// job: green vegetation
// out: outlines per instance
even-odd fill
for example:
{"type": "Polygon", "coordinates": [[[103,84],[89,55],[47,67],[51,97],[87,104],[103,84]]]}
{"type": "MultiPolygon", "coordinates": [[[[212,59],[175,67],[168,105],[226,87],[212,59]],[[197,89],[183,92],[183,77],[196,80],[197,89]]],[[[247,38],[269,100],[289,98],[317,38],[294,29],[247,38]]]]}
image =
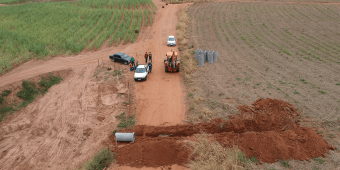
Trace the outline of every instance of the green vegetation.
{"type": "MultiPolygon", "coordinates": [[[[107,40],[109,40],[109,45],[118,44],[123,40],[126,42],[134,42],[138,34],[133,30],[140,30],[143,16],[141,6],[143,6],[144,16],[149,18],[149,23],[152,24],[152,15],[151,10],[155,10],[156,7],[151,0],[131,0],[127,1],[121,0],[108,0],[104,1],[98,0],[80,0],[78,1],[69,1],[51,2],[31,3],[1,7],[0,14],[1,21],[0,30],[0,55],[2,58],[0,61],[0,73],[10,70],[13,64],[20,64],[34,58],[48,58],[52,56],[67,54],[77,54],[85,48],[93,49],[97,49],[107,40]],[[135,8],[134,12],[131,7],[135,8]]],[[[11,3],[22,2],[22,0],[1,0],[1,3],[11,3]]]]}
{"type": "Polygon", "coordinates": [[[290,168],[291,167],[288,160],[282,160],[281,162],[283,167],[288,168],[290,168]]]}
{"type": "Polygon", "coordinates": [[[47,92],[47,90],[55,84],[58,84],[62,79],[61,77],[53,76],[51,72],[48,78],[42,77],[42,79],[37,83],[42,87],[44,87],[42,91],[43,94],[47,92]]]}
{"type": "Polygon", "coordinates": [[[324,159],[320,158],[312,158],[312,160],[319,163],[320,164],[322,164],[326,161],[324,159]]]}
{"type": "Polygon", "coordinates": [[[84,165],[84,169],[89,170],[102,170],[106,167],[108,167],[111,162],[114,161],[114,156],[115,158],[116,154],[111,152],[111,151],[106,148],[104,149],[103,149],[98,153],[96,154],[92,160],[88,162],[84,165]]]}
{"type": "Polygon", "coordinates": [[[131,129],[137,121],[135,119],[136,114],[135,114],[131,116],[129,115],[128,115],[126,120],[126,118],[125,112],[121,113],[120,115],[116,116],[116,120],[117,119],[121,122],[117,125],[118,129],[129,128],[131,129]]]}
{"type": "Polygon", "coordinates": [[[61,77],[54,76],[50,73],[48,77],[42,77],[38,84],[39,86],[37,87],[36,83],[29,81],[23,81],[22,84],[22,89],[16,93],[16,96],[24,100],[20,103],[10,103],[12,104],[7,103],[6,99],[5,97],[9,95],[12,91],[10,90],[4,90],[1,95],[0,98],[0,122],[2,121],[4,117],[11,114],[15,111],[23,107],[25,107],[33,101],[34,101],[37,96],[45,94],[49,88],[53,86],[54,84],[58,84],[62,79],[61,77]]]}
{"type": "Polygon", "coordinates": [[[33,101],[38,94],[39,92],[37,88],[35,83],[30,81],[23,81],[22,83],[22,87],[23,87],[21,91],[17,92],[17,97],[18,97],[24,100],[20,107],[24,107],[26,106],[33,101]]]}
{"type": "Polygon", "coordinates": [[[9,95],[12,91],[11,89],[7,90],[4,90],[1,95],[2,96],[4,97],[9,95]]]}

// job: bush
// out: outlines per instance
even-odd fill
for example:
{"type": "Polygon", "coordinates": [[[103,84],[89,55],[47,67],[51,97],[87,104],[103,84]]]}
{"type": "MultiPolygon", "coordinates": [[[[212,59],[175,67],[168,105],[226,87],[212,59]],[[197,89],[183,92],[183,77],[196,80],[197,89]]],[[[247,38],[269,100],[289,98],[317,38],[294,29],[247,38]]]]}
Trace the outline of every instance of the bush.
{"type": "Polygon", "coordinates": [[[121,122],[116,126],[119,128],[128,128],[126,127],[132,128],[137,121],[135,119],[136,114],[132,115],[134,116],[129,116],[127,120],[126,119],[125,112],[123,112],[123,113],[117,116],[116,115],[116,119],[117,119],[121,122]]]}
{"type": "Polygon", "coordinates": [[[12,91],[10,90],[4,90],[2,93],[3,98],[4,97],[9,95],[12,91]]]}
{"type": "Polygon", "coordinates": [[[23,89],[21,91],[17,92],[17,96],[22,99],[24,99],[24,101],[32,102],[35,98],[35,97],[38,93],[38,91],[36,87],[35,83],[28,81],[23,81],[22,84],[23,89]]]}
{"type": "Polygon", "coordinates": [[[0,104],[2,104],[4,100],[4,99],[1,95],[0,97],[0,104]]]}
{"type": "Polygon", "coordinates": [[[48,79],[44,78],[46,77],[42,77],[42,78],[38,83],[41,87],[45,87],[44,88],[42,91],[43,94],[47,92],[48,89],[54,85],[59,83],[62,79],[61,77],[53,76],[51,72],[48,79]]]}
{"type": "Polygon", "coordinates": [[[0,123],[6,115],[7,112],[11,112],[16,110],[11,106],[2,106],[0,110],[0,123]]]}
{"type": "Polygon", "coordinates": [[[97,153],[91,161],[86,164],[85,165],[85,169],[88,170],[100,170],[104,169],[104,168],[109,166],[110,162],[114,161],[114,156],[115,158],[116,154],[111,152],[110,150],[106,149],[102,149],[100,153],[97,153]]]}

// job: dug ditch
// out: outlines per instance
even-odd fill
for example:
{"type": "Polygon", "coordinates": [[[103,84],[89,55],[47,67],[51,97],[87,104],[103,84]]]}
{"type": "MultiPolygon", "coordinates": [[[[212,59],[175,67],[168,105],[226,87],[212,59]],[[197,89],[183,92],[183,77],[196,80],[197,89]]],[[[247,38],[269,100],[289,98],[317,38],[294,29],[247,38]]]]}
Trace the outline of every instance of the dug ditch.
{"type": "Polygon", "coordinates": [[[170,126],[156,126],[136,125],[133,129],[124,131],[136,133],[136,143],[118,143],[119,148],[113,147],[110,149],[118,155],[116,158],[118,164],[127,165],[134,167],[157,167],[175,164],[182,165],[186,165],[189,160],[191,149],[185,141],[190,140],[190,136],[197,134],[204,133],[211,134],[215,140],[225,147],[238,146],[249,158],[254,156],[261,162],[273,163],[281,159],[286,160],[290,159],[311,161],[309,160],[314,157],[325,157],[330,149],[335,150],[336,148],[328,143],[320,134],[308,127],[304,127],[300,126],[299,113],[291,104],[280,100],[267,98],[268,99],[259,99],[250,106],[238,106],[239,114],[229,117],[230,120],[214,119],[207,123],[189,124],[170,126]]]}

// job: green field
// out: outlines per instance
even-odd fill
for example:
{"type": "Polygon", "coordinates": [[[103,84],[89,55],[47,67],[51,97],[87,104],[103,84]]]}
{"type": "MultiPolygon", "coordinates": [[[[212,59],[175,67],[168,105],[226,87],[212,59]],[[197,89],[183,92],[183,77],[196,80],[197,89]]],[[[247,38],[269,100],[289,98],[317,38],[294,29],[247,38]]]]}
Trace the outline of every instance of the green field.
{"type": "Polygon", "coordinates": [[[11,69],[13,64],[20,64],[34,57],[41,58],[63,54],[76,54],[80,52],[85,48],[92,49],[98,49],[107,39],[109,45],[114,45],[118,44],[122,41],[127,42],[134,42],[138,34],[133,31],[138,30],[144,25],[152,25],[152,13],[155,13],[156,7],[151,0],[109,0],[105,1],[95,0],[81,0],[74,1],[30,3],[18,5],[0,6],[0,73],[2,74],[11,69]]]}

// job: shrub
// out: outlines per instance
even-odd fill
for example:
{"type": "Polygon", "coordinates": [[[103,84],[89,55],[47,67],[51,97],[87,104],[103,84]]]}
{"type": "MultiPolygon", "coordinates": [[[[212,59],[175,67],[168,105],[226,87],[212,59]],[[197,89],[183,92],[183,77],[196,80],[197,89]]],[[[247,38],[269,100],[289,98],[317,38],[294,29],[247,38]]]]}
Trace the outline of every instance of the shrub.
{"type": "Polygon", "coordinates": [[[45,87],[44,88],[42,91],[43,94],[47,92],[48,89],[54,85],[59,83],[62,79],[61,77],[54,76],[50,73],[49,77],[48,79],[44,77],[42,77],[42,78],[38,83],[41,87],[45,87]]]}
{"type": "Polygon", "coordinates": [[[9,95],[12,91],[10,90],[4,90],[2,93],[3,98],[4,97],[9,95]]]}
{"type": "Polygon", "coordinates": [[[102,149],[99,154],[98,152],[91,161],[86,164],[85,165],[85,169],[88,170],[101,170],[105,168],[106,167],[108,167],[110,162],[114,161],[114,156],[115,158],[116,154],[111,152],[110,150],[106,149],[102,149]]]}
{"type": "Polygon", "coordinates": [[[17,92],[17,96],[22,99],[24,99],[26,101],[30,101],[30,102],[34,100],[36,95],[38,94],[38,91],[36,87],[35,83],[28,81],[23,81],[22,84],[23,89],[21,91],[17,92]]]}

